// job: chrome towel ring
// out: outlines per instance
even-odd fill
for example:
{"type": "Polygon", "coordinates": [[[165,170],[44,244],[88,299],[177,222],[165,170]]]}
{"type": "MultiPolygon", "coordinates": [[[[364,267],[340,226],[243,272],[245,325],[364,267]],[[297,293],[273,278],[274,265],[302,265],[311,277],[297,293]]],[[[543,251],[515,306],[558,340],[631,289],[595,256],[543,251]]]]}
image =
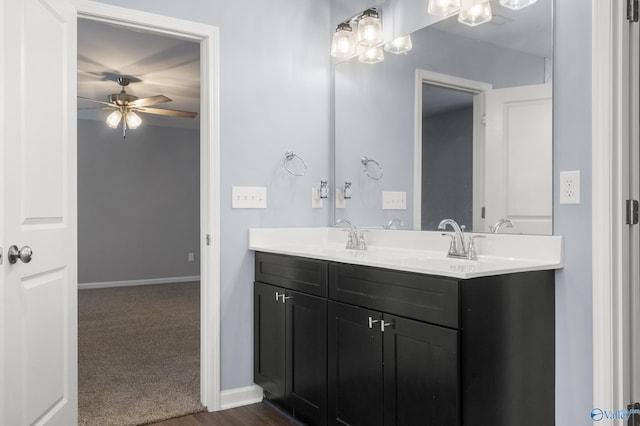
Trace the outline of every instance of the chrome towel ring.
{"type": "Polygon", "coordinates": [[[307,172],[307,166],[304,160],[298,155],[289,150],[285,153],[283,161],[283,166],[287,172],[294,176],[304,176],[307,172]],[[297,158],[301,164],[303,168],[302,172],[298,172],[296,166],[296,172],[290,168],[291,163],[297,158]]]}
{"type": "Polygon", "coordinates": [[[374,180],[380,180],[383,176],[383,169],[377,161],[365,156],[361,158],[362,169],[365,174],[370,178],[374,180]]]}

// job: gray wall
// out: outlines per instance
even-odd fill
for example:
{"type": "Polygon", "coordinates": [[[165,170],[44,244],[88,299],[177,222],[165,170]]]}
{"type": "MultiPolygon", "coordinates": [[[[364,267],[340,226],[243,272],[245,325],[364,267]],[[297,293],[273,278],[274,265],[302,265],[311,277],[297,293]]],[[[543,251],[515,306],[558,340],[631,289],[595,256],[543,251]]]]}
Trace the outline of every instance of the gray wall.
{"type": "Polygon", "coordinates": [[[436,230],[439,223],[443,218],[451,218],[461,225],[465,225],[467,230],[471,230],[473,222],[472,214],[473,202],[473,106],[433,115],[423,118],[422,171],[422,192],[421,225],[423,230],[436,230]]]}
{"type": "Polygon", "coordinates": [[[310,0],[241,0],[212,2],[197,0],[99,0],[105,3],[217,26],[220,30],[220,43],[221,225],[221,333],[221,386],[223,390],[247,386],[253,383],[253,324],[253,254],[248,251],[247,229],[251,227],[326,226],[329,218],[328,208],[312,210],[310,190],[324,177],[329,177],[329,122],[330,62],[328,52],[330,41],[329,20],[329,2],[310,0]],[[231,210],[231,187],[235,186],[267,186],[267,210],[231,210]],[[282,158],[287,149],[292,149],[306,160],[309,170],[305,177],[294,178],[282,169],[282,158]]]}
{"type": "Polygon", "coordinates": [[[581,205],[558,205],[558,196],[554,196],[554,234],[564,236],[564,268],[556,273],[556,425],[587,424],[592,406],[593,383],[592,330],[592,257],[591,163],[591,26],[592,18],[590,1],[578,0],[555,0],[555,22],[554,103],[554,193],[558,194],[559,172],[567,170],[581,170],[581,205]]]}
{"type": "Polygon", "coordinates": [[[122,138],[121,131],[108,128],[103,121],[78,120],[78,249],[79,283],[88,283],[194,276],[200,275],[199,227],[199,130],[175,129],[142,125],[138,129],[128,131],[126,139],[122,138]],[[195,262],[188,262],[188,252],[195,253],[195,262]]]}

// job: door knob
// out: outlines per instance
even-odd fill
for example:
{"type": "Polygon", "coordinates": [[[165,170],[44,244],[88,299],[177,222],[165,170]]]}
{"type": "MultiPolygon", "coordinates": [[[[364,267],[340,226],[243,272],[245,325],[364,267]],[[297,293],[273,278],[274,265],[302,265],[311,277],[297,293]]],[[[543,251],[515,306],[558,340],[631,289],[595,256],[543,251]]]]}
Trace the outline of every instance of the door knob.
{"type": "Polygon", "coordinates": [[[8,258],[10,264],[15,264],[19,258],[23,263],[30,263],[32,256],[32,250],[29,246],[25,246],[20,249],[15,245],[9,247],[7,254],[8,258]]]}

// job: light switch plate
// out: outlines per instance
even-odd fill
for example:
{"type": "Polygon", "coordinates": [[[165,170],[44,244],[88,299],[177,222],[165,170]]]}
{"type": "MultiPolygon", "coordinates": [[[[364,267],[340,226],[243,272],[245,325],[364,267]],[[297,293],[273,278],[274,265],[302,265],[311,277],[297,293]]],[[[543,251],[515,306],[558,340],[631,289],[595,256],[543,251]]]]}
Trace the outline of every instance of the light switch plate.
{"type": "Polygon", "coordinates": [[[382,196],[382,210],[406,210],[406,192],[402,191],[383,191],[382,196]]]}
{"type": "Polygon", "coordinates": [[[266,202],[267,192],[265,187],[240,187],[234,186],[232,189],[232,208],[237,209],[265,209],[267,206],[266,202]]]}

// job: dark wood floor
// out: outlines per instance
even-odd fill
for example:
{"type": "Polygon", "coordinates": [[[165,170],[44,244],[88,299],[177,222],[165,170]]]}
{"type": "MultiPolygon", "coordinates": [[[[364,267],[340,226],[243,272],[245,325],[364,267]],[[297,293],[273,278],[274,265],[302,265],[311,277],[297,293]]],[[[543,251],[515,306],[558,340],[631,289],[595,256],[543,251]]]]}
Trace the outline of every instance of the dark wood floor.
{"type": "Polygon", "coordinates": [[[199,426],[203,425],[248,426],[256,425],[265,426],[282,426],[299,425],[301,424],[287,417],[273,408],[263,403],[258,403],[245,406],[217,412],[204,412],[181,417],[151,424],[158,426],[199,426]]]}

